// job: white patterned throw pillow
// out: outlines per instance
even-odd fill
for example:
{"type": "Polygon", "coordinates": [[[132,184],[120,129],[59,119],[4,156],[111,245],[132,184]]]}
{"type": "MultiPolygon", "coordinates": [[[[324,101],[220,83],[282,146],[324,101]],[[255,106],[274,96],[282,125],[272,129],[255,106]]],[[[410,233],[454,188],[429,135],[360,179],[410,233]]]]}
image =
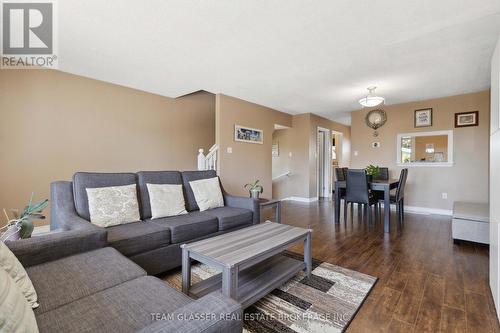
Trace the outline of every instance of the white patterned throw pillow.
{"type": "Polygon", "coordinates": [[[137,198],[136,184],[131,185],[95,188],[86,188],[88,199],[90,218],[91,223],[101,227],[106,227],[140,221],[140,216],[137,198]]]}
{"type": "Polygon", "coordinates": [[[26,271],[15,255],[12,252],[3,242],[0,242],[0,269],[3,269],[12,279],[24,296],[29,304],[32,308],[36,308],[40,305],[37,302],[38,297],[35,289],[26,271]]]}
{"type": "Polygon", "coordinates": [[[185,208],[185,203],[182,185],[168,184],[152,184],[146,183],[149,195],[152,217],[152,219],[156,219],[164,217],[174,216],[186,214],[188,213],[185,208]]]}
{"type": "Polygon", "coordinates": [[[203,179],[189,182],[194,195],[195,199],[200,211],[204,211],[208,209],[220,207],[224,207],[224,202],[222,194],[218,176],[213,178],[203,179]]]}
{"type": "Polygon", "coordinates": [[[33,310],[23,295],[19,287],[8,273],[4,269],[0,267],[0,332],[21,332],[38,333],[39,331],[33,310]]]}

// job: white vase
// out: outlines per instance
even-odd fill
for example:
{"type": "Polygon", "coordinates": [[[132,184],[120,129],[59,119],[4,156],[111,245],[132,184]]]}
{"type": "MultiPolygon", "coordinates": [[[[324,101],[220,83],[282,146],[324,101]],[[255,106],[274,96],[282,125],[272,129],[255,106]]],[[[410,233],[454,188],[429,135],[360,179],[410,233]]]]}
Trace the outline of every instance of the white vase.
{"type": "Polygon", "coordinates": [[[259,199],[260,191],[261,190],[250,190],[250,194],[251,198],[258,199],[259,199]]]}
{"type": "Polygon", "coordinates": [[[21,239],[20,234],[21,227],[16,225],[10,225],[4,233],[0,235],[0,240],[3,241],[8,241],[6,240],[13,241],[21,239]]]}

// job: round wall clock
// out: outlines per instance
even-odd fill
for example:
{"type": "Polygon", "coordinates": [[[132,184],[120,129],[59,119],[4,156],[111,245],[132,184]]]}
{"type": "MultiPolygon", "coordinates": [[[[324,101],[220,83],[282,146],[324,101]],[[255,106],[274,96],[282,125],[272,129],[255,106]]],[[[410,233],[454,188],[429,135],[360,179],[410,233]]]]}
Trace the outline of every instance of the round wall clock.
{"type": "Polygon", "coordinates": [[[366,115],[365,120],[367,126],[375,130],[373,134],[374,137],[377,137],[378,135],[377,129],[381,127],[385,124],[387,120],[387,116],[385,111],[381,109],[374,109],[376,110],[372,110],[366,115]]]}

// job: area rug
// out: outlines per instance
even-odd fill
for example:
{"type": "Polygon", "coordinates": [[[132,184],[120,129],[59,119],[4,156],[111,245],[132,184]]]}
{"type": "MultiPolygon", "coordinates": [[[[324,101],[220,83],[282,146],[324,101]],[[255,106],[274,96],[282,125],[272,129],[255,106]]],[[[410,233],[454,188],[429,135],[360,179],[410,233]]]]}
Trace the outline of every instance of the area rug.
{"type": "MultiPolygon", "coordinates": [[[[311,278],[305,278],[303,273],[301,272],[279,288],[274,290],[259,301],[245,310],[243,318],[244,322],[244,332],[252,333],[269,332],[289,333],[296,332],[344,332],[354,317],[376,282],[377,278],[322,261],[313,259],[313,269],[311,278]]],[[[192,265],[192,283],[198,282],[219,273],[218,271],[204,264],[198,263],[192,265]]],[[[181,290],[181,283],[182,279],[180,271],[175,271],[163,276],[164,280],[176,289],[181,290]]],[[[284,252],[288,256],[302,261],[303,256],[290,252],[284,252]]]]}

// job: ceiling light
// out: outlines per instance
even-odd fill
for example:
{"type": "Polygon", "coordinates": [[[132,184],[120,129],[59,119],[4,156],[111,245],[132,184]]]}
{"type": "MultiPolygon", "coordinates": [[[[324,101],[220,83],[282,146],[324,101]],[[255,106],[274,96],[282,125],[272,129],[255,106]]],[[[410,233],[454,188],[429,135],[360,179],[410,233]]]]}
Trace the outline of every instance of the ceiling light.
{"type": "Polygon", "coordinates": [[[374,107],[384,102],[386,100],[382,97],[376,96],[374,93],[376,87],[374,86],[370,87],[366,89],[369,91],[368,95],[364,98],[360,99],[359,102],[363,107],[374,107]]]}

